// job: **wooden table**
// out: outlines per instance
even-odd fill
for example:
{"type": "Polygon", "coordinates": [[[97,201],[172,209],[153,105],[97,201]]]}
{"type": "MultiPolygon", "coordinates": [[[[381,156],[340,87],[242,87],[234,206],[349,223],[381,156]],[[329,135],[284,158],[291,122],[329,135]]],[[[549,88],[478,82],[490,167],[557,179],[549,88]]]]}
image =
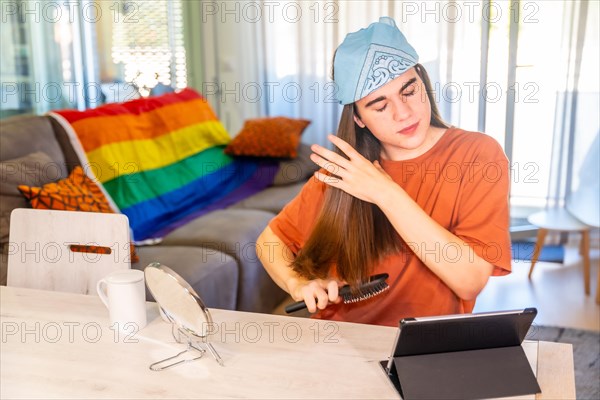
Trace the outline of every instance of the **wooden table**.
{"type": "MultiPolygon", "coordinates": [[[[215,325],[214,345],[226,364],[222,367],[207,353],[202,359],[159,372],[150,371],[149,364],[173,355],[186,347],[174,341],[170,328],[158,315],[156,304],[147,303],[149,325],[132,336],[110,329],[107,311],[98,297],[74,294],[7,287],[0,287],[0,299],[2,332],[0,366],[0,398],[193,398],[239,397],[253,398],[400,398],[378,364],[389,355],[396,333],[395,328],[220,310],[211,310],[215,325]]],[[[543,393],[536,398],[558,399],[575,398],[572,345],[544,342],[524,342],[524,347],[537,375],[543,393]]]]}

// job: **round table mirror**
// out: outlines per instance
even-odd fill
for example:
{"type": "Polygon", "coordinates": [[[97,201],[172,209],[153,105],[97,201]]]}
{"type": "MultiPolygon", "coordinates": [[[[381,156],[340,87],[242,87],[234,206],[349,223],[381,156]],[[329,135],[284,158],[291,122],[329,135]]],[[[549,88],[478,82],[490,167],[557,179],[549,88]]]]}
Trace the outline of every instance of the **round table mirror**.
{"type": "Polygon", "coordinates": [[[173,335],[177,341],[181,342],[179,335],[184,335],[189,348],[175,356],[153,364],[150,369],[157,370],[162,370],[189,360],[185,360],[164,366],[157,365],[177,357],[188,351],[196,350],[202,353],[205,351],[194,344],[200,338],[218,362],[222,365],[222,360],[207,340],[213,322],[209,311],[200,297],[192,287],[180,276],[170,268],[159,263],[151,263],[144,270],[146,284],[162,312],[173,325],[173,335]],[[177,331],[176,336],[175,327],[177,331]]]}

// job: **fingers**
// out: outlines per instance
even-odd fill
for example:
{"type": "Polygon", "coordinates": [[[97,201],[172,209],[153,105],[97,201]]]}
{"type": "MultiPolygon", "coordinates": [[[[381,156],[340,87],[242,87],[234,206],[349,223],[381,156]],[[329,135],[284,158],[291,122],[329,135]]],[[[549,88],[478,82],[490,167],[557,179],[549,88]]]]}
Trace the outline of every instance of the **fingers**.
{"type": "Polygon", "coordinates": [[[333,280],[313,280],[303,287],[301,291],[303,299],[310,313],[315,313],[317,309],[322,310],[326,308],[331,303],[339,303],[339,295],[338,282],[333,280]]]}
{"type": "Polygon", "coordinates": [[[323,290],[319,290],[317,293],[317,308],[321,310],[325,309],[329,303],[328,293],[327,292],[323,290]]]}
{"type": "Polygon", "coordinates": [[[352,160],[358,158],[363,158],[361,154],[356,150],[352,146],[342,139],[334,135],[328,135],[328,139],[337,147],[352,160]]]}
{"type": "Polygon", "coordinates": [[[339,178],[333,175],[328,175],[317,171],[314,174],[315,177],[322,182],[335,187],[341,188],[343,181],[339,178]]]}
{"type": "Polygon", "coordinates": [[[318,162],[322,160],[326,162],[330,162],[335,164],[340,167],[345,169],[349,169],[351,165],[350,161],[335,152],[318,145],[314,144],[311,146],[311,150],[317,154],[311,154],[311,159],[320,166],[326,169],[328,168],[326,166],[322,165],[318,162]]]}
{"type": "Polygon", "coordinates": [[[327,285],[328,300],[331,302],[335,302],[338,299],[339,295],[339,287],[337,282],[335,281],[329,281],[327,285]]]}
{"type": "Polygon", "coordinates": [[[337,176],[342,177],[346,170],[341,167],[337,164],[326,159],[325,159],[318,155],[313,153],[310,157],[313,162],[333,176],[337,176]]]}
{"type": "Polygon", "coordinates": [[[346,155],[349,159],[346,158],[335,152],[318,145],[314,144],[310,148],[314,152],[311,156],[311,160],[321,167],[331,173],[338,175],[344,171],[340,170],[351,170],[353,165],[361,165],[352,163],[367,161],[361,154],[345,141],[334,135],[328,135],[328,139],[346,155]]]}
{"type": "MultiPolygon", "coordinates": [[[[337,153],[315,144],[310,147],[313,152],[310,157],[312,161],[331,175],[337,176],[343,180],[359,172],[368,175],[373,173],[373,169],[382,172],[384,171],[378,161],[371,162],[364,157],[349,144],[336,136],[332,135],[328,135],[329,140],[333,143],[349,157],[348,159],[337,153]]],[[[336,180],[327,181],[319,178],[322,181],[326,183],[336,182],[336,180]]]]}

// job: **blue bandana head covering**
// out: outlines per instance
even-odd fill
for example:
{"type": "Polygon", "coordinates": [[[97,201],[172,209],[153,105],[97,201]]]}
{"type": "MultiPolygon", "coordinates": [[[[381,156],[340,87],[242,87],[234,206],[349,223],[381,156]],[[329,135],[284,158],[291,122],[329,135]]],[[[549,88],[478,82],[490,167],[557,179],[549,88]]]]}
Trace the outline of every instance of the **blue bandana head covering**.
{"type": "Polygon", "coordinates": [[[337,50],[334,62],[335,81],[338,88],[337,98],[341,104],[350,104],[365,97],[370,93],[386,84],[418,63],[418,55],[397,27],[393,19],[388,17],[381,17],[378,22],[370,24],[367,28],[348,34],[337,50]]]}

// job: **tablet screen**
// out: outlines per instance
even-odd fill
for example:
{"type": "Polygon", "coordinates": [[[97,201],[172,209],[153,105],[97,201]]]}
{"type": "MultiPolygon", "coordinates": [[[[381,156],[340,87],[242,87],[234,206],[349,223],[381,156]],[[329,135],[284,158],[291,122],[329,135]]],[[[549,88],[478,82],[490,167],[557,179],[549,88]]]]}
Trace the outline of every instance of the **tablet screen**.
{"type": "Polygon", "coordinates": [[[536,308],[525,308],[527,309],[483,313],[450,315],[435,317],[411,318],[400,320],[400,328],[393,347],[388,365],[388,372],[392,367],[393,357],[493,348],[512,346],[519,346],[525,337],[537,313],[536,308]]]}

